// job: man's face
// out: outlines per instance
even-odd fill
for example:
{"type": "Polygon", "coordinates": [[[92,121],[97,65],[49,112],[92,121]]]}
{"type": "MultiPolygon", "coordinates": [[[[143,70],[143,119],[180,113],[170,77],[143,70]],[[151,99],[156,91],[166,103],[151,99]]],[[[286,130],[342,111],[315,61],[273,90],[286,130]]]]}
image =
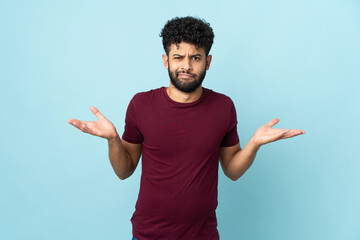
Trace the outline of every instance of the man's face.
{"type": "Polygon", "coordinates": [[[203,80],[210,65],[211,59],[211,55],[205,57],[205,52],[203,48],[196,48],[194,45],[187,43],[182,42],[178,44],[172,44],[170,47],[169,55],[163,55],[164,66],[168,69],[169,75],[171,82],[178,90],[189,93],[194,91],[201,85],[203,80]]]}

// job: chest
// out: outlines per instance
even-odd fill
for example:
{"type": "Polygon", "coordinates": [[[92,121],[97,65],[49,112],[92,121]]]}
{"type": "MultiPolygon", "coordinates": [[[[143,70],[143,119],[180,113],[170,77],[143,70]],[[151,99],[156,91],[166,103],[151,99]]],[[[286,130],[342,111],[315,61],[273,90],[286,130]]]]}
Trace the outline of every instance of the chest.
{"type": "Polygon", "coordinates": [[[174,152],[189,151],[189,149],[195,149],[198,151],[206,153],[210,149],[218,148],[226,132],[229,122],[228,117],[221,109],[214,111],[213,109],[205,107],[199,108],[169,108],[158,106],[154,106],[144,112],[138,122],[138,126],[144,138],[143,146],[155,150],[169,151],[174,152]]]}

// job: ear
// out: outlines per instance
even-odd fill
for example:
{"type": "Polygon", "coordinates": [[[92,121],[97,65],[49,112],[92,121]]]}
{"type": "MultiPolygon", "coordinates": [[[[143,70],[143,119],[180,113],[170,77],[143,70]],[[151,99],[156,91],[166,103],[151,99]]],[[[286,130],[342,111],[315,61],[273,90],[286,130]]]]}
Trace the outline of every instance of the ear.
{"type": "Polygon", "coordinates": [[[168,56],[165,54],[163,54],[162,57],[165,68],[168,69],[168,56]]]}
{"type": "Polygon", "coordinates": [[[208,55],[206,58],[206,70],[208,70],[209,69],[212,58],[212,55],[208,55]]]}

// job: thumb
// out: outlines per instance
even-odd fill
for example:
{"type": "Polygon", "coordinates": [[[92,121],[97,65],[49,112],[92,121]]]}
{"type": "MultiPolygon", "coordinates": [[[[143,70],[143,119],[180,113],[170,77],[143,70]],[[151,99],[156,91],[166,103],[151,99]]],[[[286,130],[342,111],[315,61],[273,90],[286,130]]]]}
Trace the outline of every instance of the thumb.
{"type": "Polygon", "coordinates": [[[93,106],[92,105],[90,109],[94,115],[99,119],[101,119],[105,118],[100,112],[98,109],[93,106]]]}
{"type": "Polygon", "coordinates": [[[269,127],[273,127],[275,125],[280,121],[278,120],[280,119],[276,118],[274,119],[267,123],[267,124],[269,127]]]}

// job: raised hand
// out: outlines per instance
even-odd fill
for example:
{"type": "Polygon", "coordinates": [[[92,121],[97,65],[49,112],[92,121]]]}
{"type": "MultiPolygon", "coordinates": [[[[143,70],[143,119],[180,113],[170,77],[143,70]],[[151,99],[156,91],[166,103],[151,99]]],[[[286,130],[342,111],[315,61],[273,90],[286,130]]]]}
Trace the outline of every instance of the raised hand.
{"type": "Polygon", "coordinates": [[[252,138],[254,143],[259,146],[275,141],[282,139],[290,138],[305,133],[305,131],[298,129],[273,129],[272,127],[280,121],[276,118],[274,119],[268,123],[262,126],[257,130],[252,138]]]}
{"type": "Polygon", "coordinates": [[[75,119],[69,119],[68,122],[82,131],[90,134],[108,139],[108,140],[116,137],[117,133],[116,129],[112,123],[101,114],[99,110],[92,106],[90,109],[94,115],[98,118],[98,121],[82,121],[75,119]]]}

